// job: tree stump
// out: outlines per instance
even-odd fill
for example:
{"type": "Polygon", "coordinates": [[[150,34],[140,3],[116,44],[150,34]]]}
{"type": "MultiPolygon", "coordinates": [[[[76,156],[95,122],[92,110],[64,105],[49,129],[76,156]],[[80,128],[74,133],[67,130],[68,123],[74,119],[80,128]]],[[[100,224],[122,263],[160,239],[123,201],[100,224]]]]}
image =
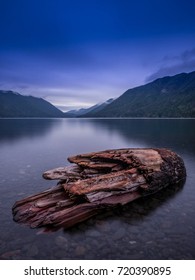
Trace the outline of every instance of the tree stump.
{"type": "Polygon", "coordinates": [[[68,158],[69,162],[74,164],[66,167],[60,167],[43,173],[44,178],[50,180],[59,180],[56,186],[50,189],[35,195],[30,196],[15,203],[13,207],[13,217],[16,222],[27,224],[32,228],[41,227],[50,227],[54,229],[71,227],[101,212],[118,205],[124,205],[138,198],[158,192],[164,188],[171,187],[183,180],[186,176],[186,172],[183,160],[175,152],[165,149],[139,148],[131,148],[129,149],[121,149],[109,150],[73,156],[68,158]]]}

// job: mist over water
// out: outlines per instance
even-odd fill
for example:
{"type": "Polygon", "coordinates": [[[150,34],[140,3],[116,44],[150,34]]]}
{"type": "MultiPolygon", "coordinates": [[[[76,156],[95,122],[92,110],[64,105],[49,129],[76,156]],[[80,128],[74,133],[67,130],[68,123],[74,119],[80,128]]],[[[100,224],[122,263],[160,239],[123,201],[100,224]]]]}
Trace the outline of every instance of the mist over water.
{"type": "Polygon", "coordinates": [[[189,119],[70,119],[0,119],[0,214],[0,259],[195,259],[195,209],[194,205],[195,193],[194,183],[195,179],[194,169],[195,163],[195,119],[189,119]],[[42,173],[48,169],[68,165],[67,156],[87,152],[126,147],[163,147],[172,149],[183,158],[187,171],[187,177],[185,185],[179,188],[174,188],[134,202],[109,212],[104,213],[66,231],[61,230],[46,234],[39,234],[41,229],[30,229],[26,226],[20,225],[13,221],[11,209],[15,201],[30,195],[42,191],[55,185],[56,181],[47,181],[42,178],[42,173]]]}

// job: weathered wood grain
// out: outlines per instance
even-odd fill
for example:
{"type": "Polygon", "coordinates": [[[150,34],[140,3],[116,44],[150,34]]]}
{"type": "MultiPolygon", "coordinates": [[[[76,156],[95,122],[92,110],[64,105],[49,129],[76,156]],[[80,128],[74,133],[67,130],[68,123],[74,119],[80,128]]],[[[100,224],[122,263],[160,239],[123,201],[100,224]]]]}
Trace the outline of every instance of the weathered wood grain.
{"type": "Polygon", "coordinates": [[[64,167],[56,168],[43,173],[43,178],[51,180],[59,180],[57,186],[51,189],[35,195],[28,197],[16,202],[13,207],[13,217],[15,221],[26,224],[33,228],[36,227],[48,227],[57,228],[61,227],[68,228],[87,219],[108,208],[126,204],[134,200],[147,195],[152,194],[164,188],[170,187],[182,180],[186,177],[186,172],[183,160],[175,153],[166,149],[149,149],[134,148],[130,149],[123,149],[109,150],[78,155],[67,158],[73,165],[64,167]]]}

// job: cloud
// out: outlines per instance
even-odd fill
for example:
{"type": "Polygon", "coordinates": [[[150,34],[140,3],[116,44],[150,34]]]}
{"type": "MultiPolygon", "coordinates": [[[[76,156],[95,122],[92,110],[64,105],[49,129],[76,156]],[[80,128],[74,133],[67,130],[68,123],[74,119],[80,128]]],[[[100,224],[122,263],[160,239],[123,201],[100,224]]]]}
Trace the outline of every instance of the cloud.
{"type": "Polygon", "coordinates": [[[162,62],[163,66],[162,64],[159,69],[150,75],[146,78],[146,82],[149,82],[161,77],[174,75],[183,72],[188,72],[195,71],[195,48],[194,48],[190,50],[186,50],[179,55],[175,56],[167,56],[163,57],[162,62]]]}
{"type": "Polygon", "coordinates": [[[190,50],[187,50],[181,54],[181,59],[184,61],[188,61],[194,58],[195,58],[195,48],[194,48],[190,50]]]}
{"type": "Polygon", "coordinates": [[[138,80],[143,75],[137,75],[135,68],[135,55],[126,45],[119,45],[111,46],[106,44],[97,46],[90,45],[85,48],[72,49],[68,51],[50,52],[40,52],[34,53],[30,52],[17,52],[9,51],[0,54],[0,60],[3,66],[0,69],[0,82],[4,84],[4,89],[11,89],[27,95],[32,95],[45,98],[54,104],[62,103],[59,96],[63,96],[64,104],[71,98],[74,104],[78,99],[83,100],[86,104],[87,102],[93,103],[100,102],[111,97],[116,97],[123,93],[130,85],[130,81],[132,81],[132,86],[139,84],[138,80]]]}

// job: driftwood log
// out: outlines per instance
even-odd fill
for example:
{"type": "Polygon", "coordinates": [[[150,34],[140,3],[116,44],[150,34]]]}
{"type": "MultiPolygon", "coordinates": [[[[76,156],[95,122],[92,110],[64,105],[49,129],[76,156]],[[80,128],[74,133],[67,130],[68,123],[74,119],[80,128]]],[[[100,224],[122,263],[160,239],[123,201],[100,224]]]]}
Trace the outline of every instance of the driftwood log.
{"type": "Polygon", "coordinates": [[[16,202],[13,207],[13,216],[15,221],[29,225],[31,228],[42,227],[47,227],[56,229],[61,227],[68,228],[87,219],[108,208],[126,204],[141,197],[152,194],[164,188],[170,187],[178,183],[186,177],[186,170],[182,159],[175,153],[166,149],[133,148],[131,149],[123,149],[109,150],[73,156],[68,158],[69,162],[74,164],[66,167],[60,167],[43,173],[43,178],[51,180],[59,180],[56,186],[50,189],[35,195],[26,198],[16,202]]]}

